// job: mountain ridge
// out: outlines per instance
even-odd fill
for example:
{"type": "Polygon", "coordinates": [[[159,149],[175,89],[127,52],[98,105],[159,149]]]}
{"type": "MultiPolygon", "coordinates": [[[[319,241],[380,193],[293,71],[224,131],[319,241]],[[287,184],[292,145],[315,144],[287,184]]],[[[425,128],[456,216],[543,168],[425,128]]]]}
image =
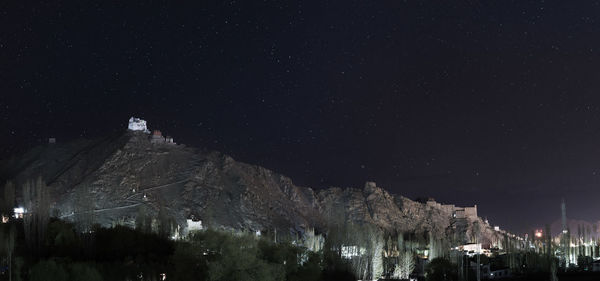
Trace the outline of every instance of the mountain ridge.
{"type": "MultiPolygon", "coordinates": [[[[394,195],[372,182],[367,182],[363,188],[344,188],[334,187],[315,189],[295,185],[291,178],[263,167],[236,161],[229,156],[218,152],[165,143],[152,143],[146,133],[128,131],[97,140],[79,140],[62,144],[50,144],[32,149],[21,158],[4,164],[2,171],[12,170],[12,179],[19,184],[40,174],[46,181],[53,199],[52,207],[61,218],[74,219],[81,198],[82,190],[90,190],[86,194],[92,198],[95,221],[105,226],[117,224],[135,225],[135,219],[141,208],[146,208],[150,216],[157,217],[160,210],[166,211],[180,227],[185,228],[187,219],[193,217],[202,219],[205,224],[223,228],[254,231],[265,231],[277,229],[281,232],[302,234],[311,229],[324,233],[333,221],[345,221],[361,225],[368,224],[390,233],[408,232],[419,233],[430,233],[439,237],[447,236],[447,228],[456,227],[452,211],[440,208],[454,205],[427,204],[414,201],[400,195],[394,195]]],[[[487,231],[493,234],[492,228],[482,218],[476,217],[460,226],[467,233],[475,221],[486,226],[487,231]]]]}

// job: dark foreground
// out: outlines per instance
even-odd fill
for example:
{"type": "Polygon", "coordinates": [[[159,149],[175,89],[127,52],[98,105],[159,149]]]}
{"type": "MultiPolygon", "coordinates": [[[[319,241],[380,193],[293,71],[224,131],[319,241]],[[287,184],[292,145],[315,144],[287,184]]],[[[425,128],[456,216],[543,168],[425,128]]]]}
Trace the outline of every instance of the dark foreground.
{"type": "MultiPolygon", "coordinates": [[[[558,273],[558,281],[600,281],[600,272],[573,272],[569,273],[558,273]]],[[[505,279],[500,279],[498,280],[515,281],[546,281],[550,280],[549,274],[541,274],[539,275],[530,275],[526,276],[509,278],[505,279]]]]}

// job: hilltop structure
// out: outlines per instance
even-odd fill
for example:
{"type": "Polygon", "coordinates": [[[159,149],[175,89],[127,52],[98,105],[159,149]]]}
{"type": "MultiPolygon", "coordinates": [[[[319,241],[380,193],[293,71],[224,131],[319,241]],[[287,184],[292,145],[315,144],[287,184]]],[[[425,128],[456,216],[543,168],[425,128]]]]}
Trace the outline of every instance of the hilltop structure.
{"type": "Polygon", "coordinates": [[[150,132],[147,127],[146,121],[142,119],[133,117],[132,117],[129,119],[128,130],[135,131],[141,131],[145,133],[150,133],[150,132]]]}
{"type": "Polygon", "coordinates": [[[162,132],[159,130],[153,130],[152,135],[150,139],[151,143],[155,144],[160,143],[165,143],[165,139],[162,135],[162,132]]]}
{"type": "Polygon", "coordinates": [[[472,207],[459,207],[452,204],[443,204],[436,202],[434,198],[429,198],[425,205],[431,208],[435,208],[443,211],[452,215],[453,218],[460,219],[466,219],[470,221],[474,221],[478,219],[477,208],[477,204],[472,207]]]}
{"type": "MultiPolygon", "coordinates": [[[[143,132],[150,135],[150,130],[148,129],[147,122],[142,119],[134,117],[130,117],[128,125],[128,130],[133,131],[143,132]]],[[[169,136],[165,137],[161,134],[163,133],[159,130],[153,130],[149,140],[153,144],[175,144],[173,137],[169,136]]]]}

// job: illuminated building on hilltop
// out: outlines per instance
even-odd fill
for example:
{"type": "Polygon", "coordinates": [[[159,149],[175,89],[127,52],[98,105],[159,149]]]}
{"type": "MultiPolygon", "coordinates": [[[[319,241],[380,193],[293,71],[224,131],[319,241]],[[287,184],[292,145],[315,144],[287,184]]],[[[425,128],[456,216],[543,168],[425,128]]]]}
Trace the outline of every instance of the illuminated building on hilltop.
{"type": "Polygon", "coordinates": [[[128,126],[128,130],[135,131],[141,131],[145,133],[149,133],[151,132],[147,129],[147,125],[145,120],[139,118],[131,117],[129,120],[128,126]]]}

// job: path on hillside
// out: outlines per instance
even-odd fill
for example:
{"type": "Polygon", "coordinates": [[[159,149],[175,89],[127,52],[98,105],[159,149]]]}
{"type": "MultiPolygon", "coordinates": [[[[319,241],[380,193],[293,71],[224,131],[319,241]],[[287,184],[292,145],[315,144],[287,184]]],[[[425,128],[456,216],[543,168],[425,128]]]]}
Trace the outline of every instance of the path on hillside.
{"type": "MultiPolygon", "coordinates": [[[[128,205],[124,206],[121,206],[109,208],[98,209],[91,211],[94,213],[98,213],[106,211],[122,209],[124,209],[138,206],[144,204],[142,203],[137,203],[135,204],[128,205]]],[[[58,218],[64,218],[73,216],[81,213],[72,213],[70,214],[61,216],[58,218]]],[[[87,213],[90,211],[85,211],[87,212],[81,212],[83,213],[87,213]]]]}
{"type": "Polygon", "coordinates": [[[156,186],[142,189],[137,190],[135,193],[123,199],[128,200],[138,195],[144,194],[142,193],[145,192],[157,189],[164,188],[169,186],[187,181],[189,180],[187,179],[183,179],[185,180],[182,180],[166,184],[156,186]]]}

